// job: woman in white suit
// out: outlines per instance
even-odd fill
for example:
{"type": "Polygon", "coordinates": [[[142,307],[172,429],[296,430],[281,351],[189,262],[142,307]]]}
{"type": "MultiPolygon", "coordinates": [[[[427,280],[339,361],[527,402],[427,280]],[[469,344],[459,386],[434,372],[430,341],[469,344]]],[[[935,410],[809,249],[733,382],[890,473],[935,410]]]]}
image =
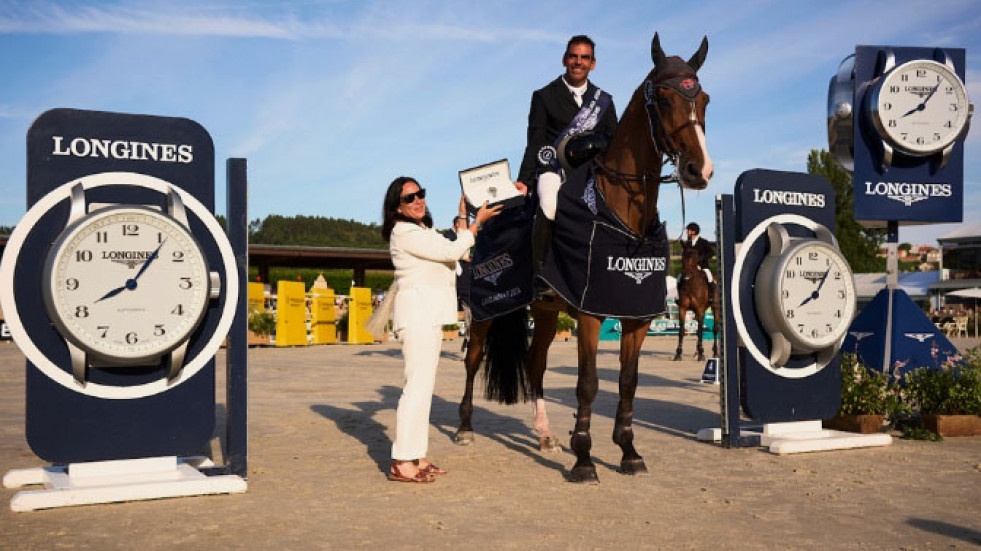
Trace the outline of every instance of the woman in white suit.
{"type": "Polygon", "coordinates": [[[429,420],[436,371],[442,344],[442,325],[457,323],[457,300],[455,286],[456,262],[467,255],[482,224],[500,212],[501,206],[489,208],[485,204],[476,214],[474,223],[468,224],[464,203],[461,197],[460,215],[453,220],[458,239],[451,241],[432,229],[433,222],[425,201],[426,191],[411,177],[398,177],[389,187],[384,200],[382,236],[390,242],[390,251],[395,268],[393,329],[402,343],[405,382],[396,415],[396,436],[392,446],[391,467],[388,478],[395,481],[425,483],[435,481],[435,475],[447,473],[427,460],[429,420]]]}

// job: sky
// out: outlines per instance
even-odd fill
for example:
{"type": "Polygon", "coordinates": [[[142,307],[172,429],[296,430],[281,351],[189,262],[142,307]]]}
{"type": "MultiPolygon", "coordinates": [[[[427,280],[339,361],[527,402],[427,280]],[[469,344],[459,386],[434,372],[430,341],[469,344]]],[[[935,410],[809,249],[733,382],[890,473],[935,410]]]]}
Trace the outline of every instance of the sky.
{"type": "MultiPolygon", "coordinates": [[[[531,93],[562,73],[561,58],[569,36],[586,33],[596,41],[597,66],[590,79],[613,96],[618,115],[651,66],[650,41],[656,31],[667,54],[689,58],[707,35],[710,49],[698,76],[711,99],[707,112],[707,143],[716,171],[707,191],[684,193],[685,222],[699,221],[706,236],[714,235],[714,196],[731,192],[740,172],[757,168],[804,172],[809,150],[826,148],[827,83],[856,45],[956,47],[967,49],[966,84],[975,103],[981,99],[981,3],[976,0],[788,2],[784,0],[563,2],[516,0],[429,0],[406,2],[375,0],[174,0],[163,2],[73,0],[68,2],[0,0],[0,225],[14,226],[26,210],[26,133],[42,112],[58,107],[191,118],[209,130],[216,148],[217,212],[224,213],[225,158],[248,159],[250,220],[272,214],[322,216],[380,223],[383,192],[396,176],[411,175],[429,190],[428,203],[439,227],[448,227],[459,200],[458,171],[507,157],[515,178],[523,152],[531,93]]],[[[978,223],[981,213],[981,130],[976,123],[965,144],[964,222],[978,223]]],[[[670,236],[682,233],[682,196],[675,185],[661,188],[660,208],[670,236]]],[[[933,245],[957,224],[901,227],[900,242],[933,245]]]]}

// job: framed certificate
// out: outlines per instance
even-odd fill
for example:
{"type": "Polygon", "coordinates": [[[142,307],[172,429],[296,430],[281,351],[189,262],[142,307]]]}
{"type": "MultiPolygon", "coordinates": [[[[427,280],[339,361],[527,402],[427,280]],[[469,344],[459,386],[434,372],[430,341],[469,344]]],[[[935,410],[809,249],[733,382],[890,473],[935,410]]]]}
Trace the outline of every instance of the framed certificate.
{"type": "Polygon", "coordinates": [[[475,211],[486,202],[492,205],[503,202],[504,208],[523,205],[525,198],[514,185],[510,177],[509,163],[506,158],[501,160],[460,171],[459,176],[461,186],[470,210],[475,211]]]}

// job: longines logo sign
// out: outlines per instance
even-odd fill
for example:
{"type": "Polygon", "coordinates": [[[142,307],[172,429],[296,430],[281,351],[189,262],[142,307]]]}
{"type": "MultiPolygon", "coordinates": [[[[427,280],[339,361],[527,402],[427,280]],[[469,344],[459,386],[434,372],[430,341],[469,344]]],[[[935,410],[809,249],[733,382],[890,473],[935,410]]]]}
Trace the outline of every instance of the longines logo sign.
{"type": "Polygon", "coordinates": [[[503,253],[473,267],[473,277],[476,279],[482,279],[496,285],[497,280],[503,272],[514,265],[514,262],[508,253],[503,253]]]}
{"type": "Polygon", "coordinates": [[[876,182],[866,181],[864,193],[868,196],[882,196],[902,203],[908,207],[914,203],[936,197],[951,197],[953,193],[951,184],[945,183],[918,183],[896,182],[876,182]]]}
{"type": "Polygon", "coordinates": [[[67,156],[144,161],[166,162],[187,164],[193,162],[193,145],[184,144],[147,143],[147,142],[80,137],[67,139],[63,136],[52,136],[52,156],[67,156]]]}
{"type": "Polygon", "coordinates": [[[667,260],[665,257],[645,257],[639,258],[617,257],[609,256],[607,270],[613,272],[620,272],[629,277],[633,278],[638,285],[655,271],[662,272],[666,270],[667,260]]]}
{"type": "Polygon", "coordinates": [[[753,203],[810,207],[817,208],[824,208],[826,203],[824,194],[815,193],[753,188],[753,203]]]}
{"type": "Polygon", "coordinates": [[[102,259],[127,265],[129,269],[133,269],[138,265],[142,264],[153,255],[153,251],[102,251],[102,259]]]}

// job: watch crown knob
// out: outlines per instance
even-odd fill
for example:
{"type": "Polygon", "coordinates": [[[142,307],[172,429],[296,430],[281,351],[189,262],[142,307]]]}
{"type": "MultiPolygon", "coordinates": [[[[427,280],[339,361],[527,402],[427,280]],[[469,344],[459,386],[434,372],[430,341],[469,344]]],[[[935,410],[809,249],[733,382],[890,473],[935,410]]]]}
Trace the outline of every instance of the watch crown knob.
{"type": "Polygon", "coordinates": [[[220,274],[212,270],[209,274],[210,283],[209,288],[209,299],[216,299],[220,297],[221,291],[221,281],[220,274]]]}
{"type": "Polygon", "coordinates": [[[835,118],[846,118],[852,115],[852,105],[848,102],[843,102],[838,103],[835,107],[835,118]]]}

